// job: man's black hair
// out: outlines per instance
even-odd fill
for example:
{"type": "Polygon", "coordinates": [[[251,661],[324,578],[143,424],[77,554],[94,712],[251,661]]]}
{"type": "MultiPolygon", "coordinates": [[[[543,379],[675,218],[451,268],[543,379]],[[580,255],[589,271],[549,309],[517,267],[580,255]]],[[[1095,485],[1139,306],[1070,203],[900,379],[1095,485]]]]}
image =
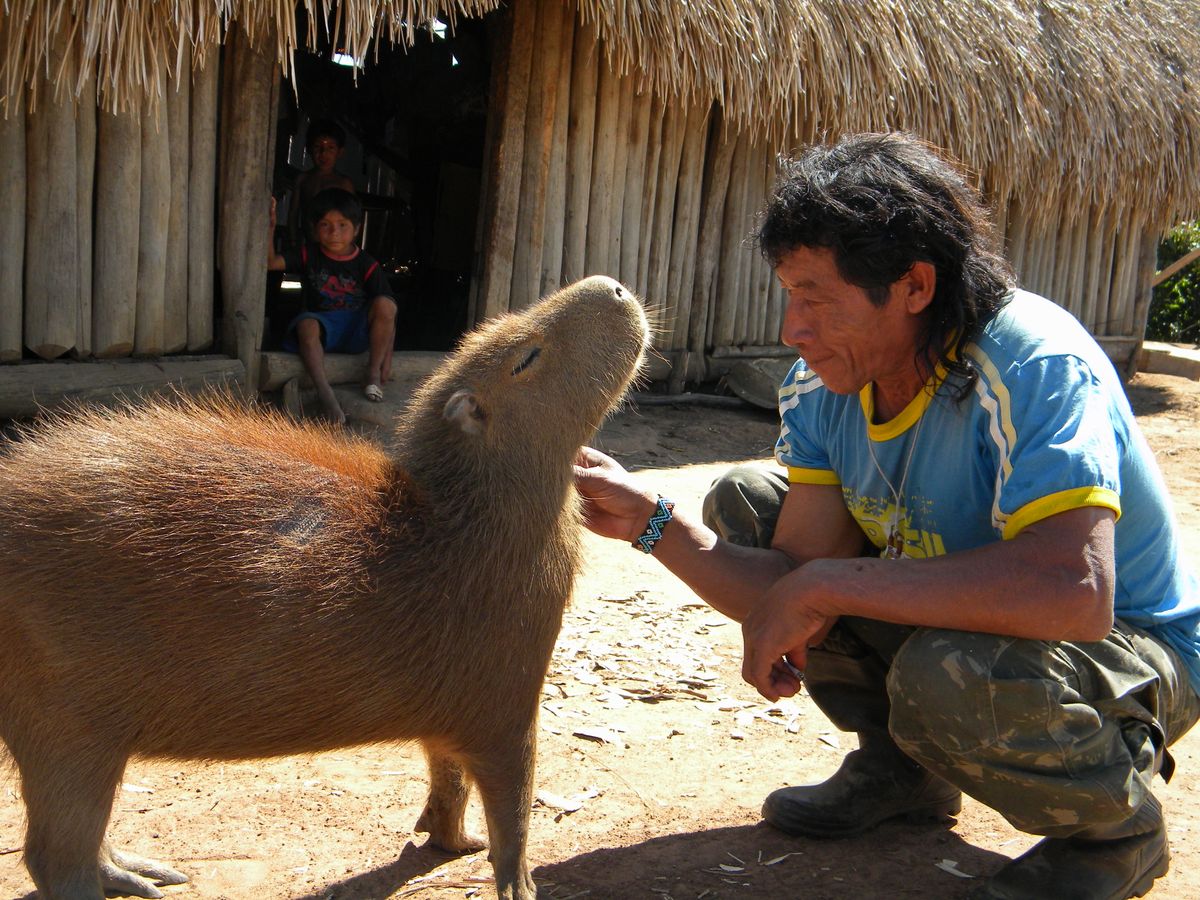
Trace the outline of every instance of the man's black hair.
{"type": "Polygon", "coordinates": [[[314,227],[328,212],[335,210],[339,212],[349,220],[357,227],[362,224],[364,215],[362,204],[354,194],[342,188],[328,188],[317,193],[305,206],[309,224],[314,227]]]}
{"type": "Polygon", "coordinates": [[[330,137],[340,148],[345,146],[346,134],[344,128],[332,119],[323,118],[311,121],[306,131],[305,146],[310,153],[317,140],[323,137],[330,137]]]}
{"type": "Polygon", "coordinates": [[[927,145],[905,134],[863,134],[844,137],[835,144],[808,147],[798,158],[782,161],[780,178],[758,222],[754,241],[773,268],[789,251],[801,247],[830,249],[841,277],[864,290],[875,305],[886,303],[890,285],[906,274],[917,260],[930,263],[936,271],[936,285],[925,330],[917,348],[917,364],[926,375],[931,374],[930,360],[941,364],[961,382],[956,392],[961,400],[975,378],[960,352],[1004,304],[1014,282],[1011,268],[1000,252],[996,233],[981,197],[957,168],[927,145]]]}

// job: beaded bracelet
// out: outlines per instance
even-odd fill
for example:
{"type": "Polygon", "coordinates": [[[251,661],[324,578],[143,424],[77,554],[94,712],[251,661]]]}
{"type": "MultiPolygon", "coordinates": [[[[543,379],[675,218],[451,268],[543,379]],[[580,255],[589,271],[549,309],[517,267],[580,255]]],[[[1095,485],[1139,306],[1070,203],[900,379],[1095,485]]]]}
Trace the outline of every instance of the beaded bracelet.
{"type": "Polygon", "coordinates": [[[661,538],[665,525],[672,520],[675,503],[659,495],[657,500],[656,509],[649,519],[645,530],[631,545],[647,554],[652,553],[654,547],[661,538]]]}

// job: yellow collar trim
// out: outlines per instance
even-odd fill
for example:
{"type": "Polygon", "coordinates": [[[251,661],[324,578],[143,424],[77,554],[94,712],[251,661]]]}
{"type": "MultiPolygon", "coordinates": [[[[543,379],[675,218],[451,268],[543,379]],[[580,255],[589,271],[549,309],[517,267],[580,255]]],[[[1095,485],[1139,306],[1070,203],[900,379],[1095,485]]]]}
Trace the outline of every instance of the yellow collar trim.
{"type": "Polygon", "coordinates": [[[898,436],[917,423],[932,402],[935,394],[947,375],[946,369],[939,362],[933,374],[922,388],[900,413],[889,421],[877,424],[873,422],[874,412],[874,382],[869,383],[860,390],[859,398],[866,424],[869,439],[877,442],[889,440],[898,436]]]}

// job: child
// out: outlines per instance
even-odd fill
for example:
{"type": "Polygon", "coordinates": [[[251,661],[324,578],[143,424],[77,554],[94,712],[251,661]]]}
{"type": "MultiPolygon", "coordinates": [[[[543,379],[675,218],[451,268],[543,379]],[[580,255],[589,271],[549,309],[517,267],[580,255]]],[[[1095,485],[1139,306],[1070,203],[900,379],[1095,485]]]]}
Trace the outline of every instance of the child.
{"type": "MultiPolygon", "coordinates": [[[[289,323],[283,349],[297,352],[317,390],[328,419],[342,425],[346,418],[324,371],[324,352],[360,353],[369,350],[363,394],[372,401],[383,400],[382,385],[389,380],[397,307],[387,280],[377,261],[355,244],[363,219],[362,206],[352,193],[332,187],[315,195],[310,203],[310,227],[315,240],[304,242],[298,250],[279,255],[271,243],[268,250],[268,270],[302,273],[302,311],[289,323]]],[[[276,223],[275,201],[272,197],[270,212],[271,235],[276,223]]]]}
{"type": "Polygon", "coordinates": [[[352,181],[346,176],[336,171],[335,167],[344,150],[345,132],[341,126],[329,119],[321,119],[310,122],[306,135],[306,148],[313,164],[313,168],[302,173],[296,180],[288,215],[288,238],[294,246],[312,238],[310,234],[299,235],[299,228],[302,223],[306,230],[312,217],[306,213],[314,197],[322,191],[331,188],[338,188],[354,193],[355,189],[352,181]]]}

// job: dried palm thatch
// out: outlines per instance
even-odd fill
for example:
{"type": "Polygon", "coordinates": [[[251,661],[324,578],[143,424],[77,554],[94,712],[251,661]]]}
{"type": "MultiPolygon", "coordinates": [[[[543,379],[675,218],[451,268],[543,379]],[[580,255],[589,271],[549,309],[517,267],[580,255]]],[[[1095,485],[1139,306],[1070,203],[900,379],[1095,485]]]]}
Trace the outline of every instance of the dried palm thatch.
{"type": "MultiPolygon", "coordinates": [[[[672,0],[578,0],[578,15],[593,24],[615,68],[660,95],[698,104],[721,103],[728,127],[748,131],[782,149],[845,131],[904,129],[920,135],[972,163],[992,197],[1004,201],[1017,182],[1047,186],[1037,197],[1023,191],[1022,203],[1033,216],[1058,213],[1066,205],[1145,205],[1153,197],[1152,228],[1200,213],[1200,5],[1194,0],[974,0],[672,0]]],[[[356,57],[367,57],[374,39],[411,43],[419,26],[435,16],[450,24],[497,9],[502,0],[180,0],[69,0],[6,0],[0,7],[0,104],[29,84],[34,107],[39,77],[77,94],[94,71],[99,102],[108,109],[126,109],[160,85],[163,71],[178,79],[188,48],[197,67],[234,22],[274,50],[285,73],[298,46],[297,5],[356,57]],[[51,55],[54,36],[69,28],[72,51],[64,60],[51,55]]]]}

